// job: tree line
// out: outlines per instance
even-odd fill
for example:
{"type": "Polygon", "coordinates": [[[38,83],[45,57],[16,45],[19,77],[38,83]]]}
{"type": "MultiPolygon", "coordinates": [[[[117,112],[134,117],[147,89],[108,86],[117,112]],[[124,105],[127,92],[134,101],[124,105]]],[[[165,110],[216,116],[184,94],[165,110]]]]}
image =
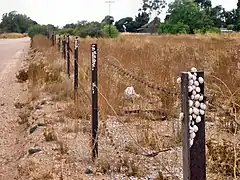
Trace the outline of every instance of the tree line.
{"type": "Polygon", "coordinates": [[[102,36],[116,37],[121,32],[144,32],[148,28],[153,29],[154,27],[157,33],[187,33],[192,34],[197,33],[216,32],[220,32],[220,28],[224,28],[235,31],[240,31],[240,0],[236,3],[236,8],[229,11],[227,11],[222,5],[212,6],[211,0],[175,0],[167,5],[166,0],[143,0],[136,17],[124,17],[117,21],[114,20],[114,17],[108,15],[104,17],[102,21],[100,22],[95,21],[89,22],[85,20],[75,23],[67,24],[62,28],[56,27],[50,24],[46,25],[41,25],[24,14],[20,14],[15,11],[8,12],[2,15],[2,20],[0,24],[0,32],[12,32],[27,33],[31,37],[37,34],[42,34],[46,35],[49,31],[57,31],[57,33],[64,34],[77,35],[81,37],[85,37],[89,36],[94,37],[104,37],[102,36]],[[158,17],[162,12],[164,8],[167,8],[167,13],[163,23],[158,17]],[[154,19],[151,22],[150,19],[154,19]]]}

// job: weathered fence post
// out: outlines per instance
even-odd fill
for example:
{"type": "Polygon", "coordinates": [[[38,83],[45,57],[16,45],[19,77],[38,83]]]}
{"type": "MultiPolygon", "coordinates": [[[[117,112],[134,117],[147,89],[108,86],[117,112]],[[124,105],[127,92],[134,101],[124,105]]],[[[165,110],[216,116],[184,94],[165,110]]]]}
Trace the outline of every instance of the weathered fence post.
{"type": "Polygon", "coordinates": [[[47,39],[50,39],[50,32],[48,26],[47,29],[47,39]]]}
{"type": "Polygon", "coordinates": [[[97,61],[98,58],[97,53],[97,44],[91,44],[91,63],[92,81],[91,85],[92,93],[92,156],[93,162],[98,155],[98,139],[97,135],[98,131],[98,88],[97,67],[98,62],[97,61]]]}
{"type": "Polygon", "coordinates": [[[62,36],[58,35],[57,46],[58,44],[58,50],[60,53],[61,49],[61,37],[62,36]]]}
{"type": "Polygon", "coordinates": [[[62,56],[65,61],[66,57],[66,37],[64,34],[62,42],[62,56]]]}
{"type": "Polygon", "coordinates": [[[183,180],[206,180],[206,166],[205,143],[205,121],[204,116],[206,107],[205,103],[204,92],[204,72],[181,72],[181,97],[182,101],[181,106],[181,110],[183,114],[182,130],[183,159],[183,180]]]}
{"type": "Polygon", "coordinates": [[[54,41],[54,31],[52,31],[51,36],[52,45],[53,47],[55,42],[54,41]]]}
{"type": "Polygon", "coordinates": [[[54,35],[54,45],[58,44],[57,43],[57,36],[55,35],[57,35],[55,30],[54,35]]]}
{"type": "Polygon", "coordinates": [[[77,95],[78,83],[78,45],[79,47],[78,41],[78,37],[75,37],[74,44],[74,99],[75,103],[77,99],[75,98],[77,98],[76,93],[77,95]]]}
{"type": "Polygon", "coordinates": [[[66,42],[66,51],[67,55],[66,53],[67,59],[67,74],[70,79],[70,51],[69,53],[70,49],[70,39],[69,35],[67,35],[66,42]]]}

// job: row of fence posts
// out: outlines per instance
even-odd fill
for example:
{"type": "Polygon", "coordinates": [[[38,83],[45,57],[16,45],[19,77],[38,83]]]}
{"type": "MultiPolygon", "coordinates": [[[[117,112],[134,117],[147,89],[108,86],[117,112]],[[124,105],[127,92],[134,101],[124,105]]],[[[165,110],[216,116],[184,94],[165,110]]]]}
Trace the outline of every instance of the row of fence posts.
{"type": "MultiPolygon", "coordinates": [[[[189,99],[191,98],[191,94],[189,92],[189,72],[181,72],[181,111],[184,115],[182,122],[182,129],[183,163],[183,180],[206,180],[206,166],[205,143],[205,114],[201,115],[201,122],[198,123],[198,131],[194,140],[194,144],[190,147],[190,126],[189,128],[190,121],[190,117],[191,113],[189,111],[190,106],[189,103],[189,99]]],[[[92,128],[92,158],[93,162],[98,156],[98,49],[97,44],[92,43],[90,48],[91,58],[91,90],[92,116],[91,120],[92,128]]],[[[57,43],[58,51],[61,52],[61,43],[62,45],[62,56],[65,61],[67,58],[67,74],[70,79],[70,51],[72,51],[70,47],[70,39],[69,35],[65,36],[64,34],[62,41],[60,36],[58,36],[57,43]]],[[[78,37],[75,37],[74,42],[74,99],[76,102],[77,96],[77,92],[79,81],[78,82],[79,54],[79,41],[78,37]]],[[[52,41],[52,45],[56,45],[56,33],[52,33],[52,36],[47,36],[52,41]]],[[[204,72],[200,71],[202,72],[197,72],[197,77],[201,77],[204,78],[204,72]]],[[[204,83],[200,85],[201,90],[201,94],[204,95],[204,83]]]]}
{"type": "MultiPolygon", "coordinates": [[[[91,55],[91,80],[92,100],[92,156],[93,162],[98,156],[98,139],[97,135],[98,131],[98,77],[98,67],[97,69],[98,63],[98,54],[97,56],[98,51],[97,44],[93,43],[92,45],[91,43],[91,51],[90,49],[91,55]]],[[[79,62],[78,64],[79,56],[79,42],[78,37],[75,37],[74,42],[74,51],[72,51],[71,47],[70,46],[70,37],[69,35],[65,36],[64,34],[62,41],[60,36],[58,36],[57,41],[57,43],[58,51],[61,52],[61,44],[62,46],[62,56],[65,61],[66,59],[67,69],[67,75],[69,79],[70,77],[70,52],[73,52],[74,52],[74,100],[76,103],[77,97],[77,93],[79,81],[78,80],[78,74],[79,62]]],[[[51,41],[53,42],[55,38],[51,38],[51,41]]],[[[55,43],[51,44],[55,45],[55,43]]]]}

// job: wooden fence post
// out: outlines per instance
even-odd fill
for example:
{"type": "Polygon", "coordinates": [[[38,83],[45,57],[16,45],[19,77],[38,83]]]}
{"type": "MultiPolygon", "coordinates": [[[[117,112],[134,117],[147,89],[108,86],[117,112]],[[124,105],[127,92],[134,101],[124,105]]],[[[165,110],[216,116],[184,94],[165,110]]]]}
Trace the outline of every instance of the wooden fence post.
{"type": "Polygon", "coordinates": [[[70,39],[69,35],[67,35],[66,42],[66,51],[67,55],[66,53],[67,59],[67,74],[70,79],[70,39]]]}
{"type": "Polygon", "coordinates": [[[74,99],[75,103],[77,99],[76,93],[77,95],[78,83],[78,52],[79,46],[78,37],[75,37],[74,44],[74,99]]]}
{"type": "Polygon", "coordinates": [[[66,37],[64,34],[62,42],[62,56],[65,61],[66,57],[66,37]]]}
{"type": "Polygon", "coordinates": [[[206,105],[204,101],[205,100],[204,95],[204,72],[197,72],[193,73],[187,72],[181,72],[181,99],[182,101],[181,106],[181,110],[183,114],[182,131],[183,158],[183,180],[206,180],[206,165],[205,144],[205,117],[204,119],[205,113],[206,105]]]}
{"type": "Polygon", "coordinates": [[[91,64],[92,80],[91,84],[92,94],[92,160],[94,161],[98,155],[98,139],[97,135],[98,131],[98,86],[97,69],[98,64],[97,59],[98,59],[97,52],[97,44],[91,44],[91,64]]]}
{"type": "Polygon", "coordinates": [[[58,35],[58,41],[57,39],[58,48],[59,53],[61,50],[61,37],[62,36],[58,35]]]}
{"type": "Polygon", "coordinates": [[[54,30],[53,32],[52,30],[51,35],[52,46],[54,46],[54,42],[55,44],[54,39],[54,30]]]}

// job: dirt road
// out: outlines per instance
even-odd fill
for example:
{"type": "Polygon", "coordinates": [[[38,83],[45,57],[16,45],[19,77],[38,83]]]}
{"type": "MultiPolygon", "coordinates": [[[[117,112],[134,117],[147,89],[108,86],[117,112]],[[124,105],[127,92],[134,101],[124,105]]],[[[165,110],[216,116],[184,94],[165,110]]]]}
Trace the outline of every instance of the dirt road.
{"type": "Polygon", "coordinates": [[[14,103],[18,101],[20,97],[22,90],[22,85],[16,82],[16,78],[15,75],[19,68],[23,59],[23,55],[27,52],[30,42],[29,38],[23,38],[21,39],[0,39],[0,180],[12,180],[17,179],[18,173],[17,168],[18,164],[17,161],[26,153],[23,148],[24,144],[23,138],[24,138],[23,128],[17,123],[18,114],[18,110],[14,107],[14,103]]]}

